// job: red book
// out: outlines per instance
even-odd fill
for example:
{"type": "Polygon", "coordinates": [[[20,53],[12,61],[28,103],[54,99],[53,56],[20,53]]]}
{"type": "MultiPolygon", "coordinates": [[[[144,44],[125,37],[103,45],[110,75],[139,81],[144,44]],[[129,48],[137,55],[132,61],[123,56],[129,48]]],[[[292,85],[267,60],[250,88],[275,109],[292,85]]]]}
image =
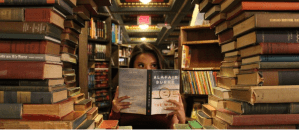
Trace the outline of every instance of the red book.
{"type": "Polygon", "coordinates": [[[62,78],[62,65],[56,64],[52,64],[44,62],[40,62],[22,61],[0,61],[0,79],[37,79],[56,78],[62,78]]]}
{"type": "Polygon", "coordinates": [[[117,129],[118,125],[118,120],[103,120],[101,124],[98,128],[103,129],[117,129]]]}
{"type": "Polygon", "coordinates": [[[227,14],[227,20],[229,20],[233,18],[242,12],[248,10],[252,10],[269,11],[290,11],[299,10],[299,2],[265,2],[247,1],[242,1],[241,4],[232,10],[227,14]]]}
{"type": "Polygon", "coordinates": [[[0,40],[0,53],[6,53],[29,54],[50,54],[59,55],[60,53],[60,45],[57,43],[56,43],[49,41],[27,40],[0,40]]]}

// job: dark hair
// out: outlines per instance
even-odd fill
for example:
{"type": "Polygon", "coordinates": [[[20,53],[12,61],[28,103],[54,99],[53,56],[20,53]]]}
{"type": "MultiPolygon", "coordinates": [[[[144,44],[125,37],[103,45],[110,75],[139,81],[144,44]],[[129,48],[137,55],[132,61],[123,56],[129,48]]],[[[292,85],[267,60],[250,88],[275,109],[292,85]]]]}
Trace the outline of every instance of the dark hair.
{"type": "Polygon", "coordinates": [[[157,60],[158,64],[157,66],[159,66],[156,68],[161,69],[167,69],[168,67],[168,65],[167,65],[163,56],[159,50],[152,44],[148,43],[142,43],[137,45],[133,48],[130,59],[129,68],[134,68],[134,63],[136,59],[137,56],[144,53],[150,53],[154,55],[157,60]]]}

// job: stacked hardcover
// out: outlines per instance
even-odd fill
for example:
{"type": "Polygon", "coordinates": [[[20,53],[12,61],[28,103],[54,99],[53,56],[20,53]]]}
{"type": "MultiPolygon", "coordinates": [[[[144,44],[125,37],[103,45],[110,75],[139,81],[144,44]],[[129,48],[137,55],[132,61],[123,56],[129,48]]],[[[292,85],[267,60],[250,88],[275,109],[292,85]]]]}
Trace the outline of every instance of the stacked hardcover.
{"type": "MultiPolygon", "coordinates": [[[[214,23],[215,31],[218,35],[221,47],[225,57],[221,67],[220,76],[231,78],[225,82],[225,78],[219,78],[218,83],[218,88],[214,88],[214,95],[209,97],[209,105],[203,107],[203,112],[211,118],[213,127],[221,129],[262,129],[266,128],[279,129],[296,128],[298,114],[297,110],[299,99],[296,94],[299,90],[299,81],[295,78],[299,73],[297,56],[299,55],[297,35],[299,25],[298,20],[299,13],[291,12],[298,9],[299,3],[292,0],[278,0],[244,1],[224,0],[220,5],[220,10],[218,14],[224,16],[214,23]],[[234,57],[235,61],[228,66],[227,59],[234,57]],[[235,70],[227,70],[227,67],[235,67],[235,70]]],[[[202,114],[199,111],[198,115],[202,114]]]]}

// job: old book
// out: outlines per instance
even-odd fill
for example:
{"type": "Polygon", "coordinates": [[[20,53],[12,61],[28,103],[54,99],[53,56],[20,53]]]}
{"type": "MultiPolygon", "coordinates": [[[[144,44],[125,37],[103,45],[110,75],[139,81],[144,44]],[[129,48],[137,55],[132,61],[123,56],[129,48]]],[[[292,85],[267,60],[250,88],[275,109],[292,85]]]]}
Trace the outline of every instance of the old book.
{"type": "Polygon", "coordinates": [[[171,107],[175,104],[163,102],[168,99],[179,101],[179,71],[170,69],[168,70],[148,70],[144,69],[124,68],[119,68],[119,96],[121,97],[126,95],[131,97],[131,98],[123,100],[123,102],[133,102],[130,108],[126,109],[123,109],[119,112],[124,113],[136,113],[145,115],[166,114],[172,112],[171,110],[165,110],[164,107],[171,107]],[[134,92],[137,88],[139,92],[137,93],[134,92]],[[143,82],[139,81],[146,81],[149,83],[143,82]],[[133,78],[136,80],[129,80],[133,78]],[[132,84],[136,84],[133,87],[132,84]]]}
{"type": "Polygon", "coordinates": [[[215,87],[214,90],[214,95],[220,98],[225,99],[229,99],[231,96],[231,91],[228,89],[221,88],[219,87],[215,87]]]}
{"type": "Polygon", "coordinates": [[[225,0],[212,0],[212,4],[219,4],[225,0]]]}
{"type": "Polygon", "coordinates": [[[224,109],[225,105],[225,101],[221,98],[214,95],[209,95],[208,100],[208,104],[214,108],[218,110],[220,109],[224,109]]]}
{"type": "Polygon", "coordinates": [[[225,21],[216,26],[215,31],[215,33],[216,35],[222,32],[227,30],[228,29],[233,27],[230,25],[230,21],[225,21]]]}
{"type": "Polygon", "coordinates": [[[224,54],[225,57],[238,56],[240,56],[240,51],[239,50],[235,50],[237,51],[228,52],[224,54]]]}
{"type": "Polygon", "coordinates": [[[60,44],[56,43],[46,40],[0,40],[0,44],[1,48],[0,49],[0,53],[19,53],[42,54],[48,54],[59,55],[60,44]]]}
{"type": "Polygon", "coordinates": [[[221,64],[220,68],[221,67],[234,67],[235,68],[240,67],[242,62],[234,61],[229,62],[225,61],[222,61],[221,64]]]}
{"type": "Polygon", "coordinates": [[[20,33],[22,34],[12,33],[0,33],[0,37],[1,39],[12,40],[21,40],[19,39],[26,40],[47,40],[57,43],[59,43],[60,45],[61,41],[57,39],[47,35],[48,34],[26,34],[20,33]]]}
{"type": "Polygon", "coordinates": [[[299,90],[299,86],[297,85],[281,85],[279,86],[265,86],[261,87],[259,86],[243,87],[233,88],[231,89],[232,95],[232,99],[243,101],[247,102],[253,105],[253,104],[258,103],[289,103],[298,102],[298,96],[295,92],[299,90]]]}
{"type": "Polygon", "coordinates": [[[42,34],[55,38],[59,40],[60,38],[61,32],[62,34],[62,29],[52,24],[44,22],[0,22],[1,25],[5,25],[0,28],[0,33],[8,33],[25,34],[42,34]]]}
{"type": "Polygon", "coordinates": [[[55,7],[62,12],[68,15],[72,15],[73,13],[73,11],[71,7],[63,0],[54,0],[56,1],[48,0],[42,0],[34,1],[22,0],[14,1],[4,0],[0,2],[0,6],[53,6],[55,7]]]}
{"type": "Polygon", "coordinates": [[[246,102],[236,101],[232,100],[228,100],[227,102],[226,100],[226,104],[225,108],[238,114],[242,115],[246,115],[265,114],[299,114],[299,112],[297,108],[299,107],[299,104],[297,103],[259,103],[252,105],[246,102]]]}
{"type": "Polygon", "coordinates": [[[11,8],[5,7],[7,8],[0,8],[0,21],[24,21],[24,8],[11,8]]]}
{"type": "Polygon", "coordinates": [[[85,111],[86,112],[92,108],[92,103],[90,99],[86,99],[84,100],[83,100],[80,102],[74,105],[74,110],[77,111],[85,111]]]}
{"type": "Polygon", "coordinates": [[[1,98],[0,103],[21,103],[40,104],[51,104],[67,99],[67,91],[64,87],[64,89],[57,90],[52,92],[38,92],[20,91],[0,91],[0,96],[1,98]]]}
{"type": "Polygon", "coordinates": [[[191,129],[202,129],[203,128],[202,125],[201,125],[195,120],[191,121],[188,121],[188,125],[189,125],[191,129]]]}
{"type": "Polygon", "coordinates": [[[87,116],[87,119],[90,120],[94,120],[98,114],[98,107],[93,107],[88,111],[86,112],[87,116]]]}
{"type": "Polygon", "coordinates": [[[132,130],[134,128],[131,126],[118,126],[118,129],[127,129],[132,130]]]}
{"type": "Polygon", "coordinates": [[[64,0],[65,2],[73,8],[76,7],[77,3],[77,0],[64,0]]]}
{"type": "Polygon", "coordinates": [[[222,53],[236,50],[237,44],[237,42],[235,41],[231,41],[233,42],[230,42],[226,44],[221,44],[221,51],[222,53]]]}
{"type": "Polygon", "coordinates": [[[218,82],[217,86],[222,88],[229,89],[235,86],[236,86],[237,82],[237,78],[235,77],[217,77],[217,81],[218,79],[217,84],[218,82]]]}
{"type": "Polygon", "coordinates": [[[63,101],[53,104],[23,104],[23,115],[26,116],[35,115],[39,115],[40,117],[49,118],[56,118],[60,119],[70,113],[74,111],[74,103],[72,99],[68,99],[68,100],[63,101]]]}
{"type": "Polygon", "coordinates": [[[65,28],[63,31],[63,33],[67,33],[70,34],[76,38],[79,38],[80,33],[79,33],[73,29],[71,28],[65,28]]]}
{"type": "Polygon", "coordinates": [[[65,18],[68,20],[72,20],[78,24],[82,26],[80,27],[84,27],[85,26],[85,22],[83,18],[82,18],[77,14],[72,14],[74,15],[69,15],[65,18]]]}
{"type": "Polygon", "coordinates": [[[79,38],[75,36],[70,33],[62,33],[61,35],[61,39],[64,40],[69,40],[77,44],[79,43],[79,38]]]}
{"type": "Polygon", "coordinates": [[[55,8],[25,8],[25,21],[32,22],[46,22],[51,23],[61,28],[62,29],[64,29],[64,22],[65,18],[63,17],[57,13],[56,14],[55,8]]]}
{"type": "Polygon", "coordinates": [[[5,129],[76,129],[86,118],[86,114],[83,112],[75,111],[60,119],[54,119],[56,120],[50,119],[42,119],[38,117],[40,116],[32,116],[24,117],[23,115],[23,119],[16,120],[10,119],[0,119],[1,122],[0,127],[0,128],[5,129]]]}
{"type": "Polygon", "coordinates": [[[173,124],[173,128],[176,129],[191,129],[189,125],[187,124],[173,124]]]}
{"type": "Polygon", "coordinates": [[[212,125],[212,118],[207,115],[202,111],[198,111],[197,114],[197,121],[203,126],[208,126],[212,125]]]}
{"type": "Polygon", "coordinates": [[[218,13],[218,14],[211,18],[210,21],[210,27],[213,28],[219,24],[220,23],[224,21],[225,19],[226,21],[226,13],[218,13]]]}
{"type": "Polygon", "coordinates": [[[296,36],[298,34],[296,34],[298,30],[296,29],[262,29],[264,30],[259,30],[251,32],[242,36],[238,38],[237,39],[237,48],[241,48],[246,47],[250,45],[253,45],[257,43],[298,43],[296,36]]]}
{"type": "Polygon", "coordinates": [[[68,92],[68,97],[72,97],[77,95],[81,93],[80,92],[81,88],[79,87],[70,87],[72,88],[67,88],[68,92]]]}
{"type": "Polygon", "coordinates": [[[2,104],[4,103],[0,103],[0,119],[21,119],[22,117],[22,104],[20,103],[15,103],[13,104],[9,103],[11,104],[6,103],[2,104]]]}
{"type": "Polygon", "coordinates": [[[297,43],[276,43],[262,42],[257,45],[248,47],[240,50],[241,57],[243,58],[256,55],[263,54],[261,55],[270,54],[299,54],[299,48],[297,43]]]}
{"type": "Polygon", "coordinates": [[[104,129],[117,129],[119,121],[117,120],[103,120],[99,127],[97,128],[104,129]]]}
{"type": "Polygon", "coordinates": [[[0,91],[23,91],[38,92],[52,92],[58,90],[64,89],[67,87],[64,85],[58,85],[54,86],[0,86],[0,91]]]}
{"type": "Polygon", "coordinates": [[[212,118],[215,117],[216,113],[216,109],[210,105],[208,104],[203,104],[202,107],[202,111],[207,115],[212,118]]]}
{"type": "Polygon", "coordinates": [[[255,62],[297,62],[299,61],[298,58],[299,55],[259,55],[257,56],[256,56],[245,58],[242,59],[242,64],[249,64],[255,62]]]}
{"type": "MultiPolygon", "coordinates": [[[[245,70],[260,69],[298,69],[299,67],[299,62],[254,62],[256,63],[246,64],[241,66],[239,73],[240,73],[241,70],[245,70]]],[[[242,71],[243,73],[246,71],[242,71]]]]}
{"type": "Polygon", "coordinates": [[[77,62],[77,55],[75,55],[68,53],[62,53],[61,55],[61,59],[62,61],[71,63],[76,64],[77,62]]]}
{"type": "Polygon", "coordinates": [[[218,34],[218,38],[219,42],[220,45],[230,42],[232,42],[234,39],[235,41],[233,29],[229,29],[223,32],[218,34]]]}
{"type": "Polygon", "coordinates": [[[238,24],[233,27],[234,32],[234,36],[239,36],[247,32],[257,28],[291,28],[298,27],[299,23],[298,22],[294,22],[299,15],[299,14],[293,13],[258,13],[260,14],[255,14],[251,17],[244,21],[238,24]]]}
{"type": "Polygon", "coordinates": [[[75,56],[77,48],[78,47],[74,48],[73,47],[66,45],[62,45],[60,49],[60,52],[63,53],[67,53],[74,54],[75,56]]]}
{"type": "Polygon", "coordinates": [[[95,124],[95,128],[98,128],[101,123],[102,123],[103,119],[103,114],[96,114],[98,115],[94,118],[95,124]]]}
{"type": "Polygon", "coordinates": [[[59,78],[55,79],[50,79],[38,80],[32,79],[32,80],[16,79],[0,79],[0,86],[50,86],[63,85],[64,80],[62,78],[59,78]]]}
{"type": "Polygon", "coordinates": [[[62,76],[62,66],[59,64],[50,64],[45,62],[21,61],[0,61],[0,74],[1,72],[0,78],[5,79],[37,79],[56,78],[61,78],[62,76]],[[22,73],[19,72],[22,70],[22,73]]]}
{"type": "Polygon", "coordinates": [[[75,69],[63,69],[63,76],[75,76],[76,74],[75,73],[75,69]]]}
{"type": "Polygon", "coordinates": [[[214,118],[213,119],[213,125],[219,129],[295,129],[296,126],[294,125],[254,125],[248,126],[250,125],[243,126],[245,125],[239,126],[231,125],[228,123],[216,117],[214,118]]]}
{"type": "Polygon", "coordinates": [[[82,27],[78,24],[72,20],[65,20],[64,25],[65,27],[70,28],[74,30],[78,33],[81,33],[81,29],[82,27]]]}
{"type": "Polygon", "coordinates": [[[242,1],[236,8],[231,11],[227,13],[228,17],[227,21],[228,20],[229,20],[235,16],[236,16],[242,12],[244,11],[251,10],[271,11],[292,11],[299,10],[298,8],[299,2],[287,2],[283,1],[277,2],[254,1],[242,1]]]}
{"type": "Polygon", "coordinates": [[[78,129],[95,129],[95,124],[94,120],[89,120],[85,121],[82,125],[77,128],[78,129]]]}
{"type": "Polygon", "coordinates": [[[56,55],[44,54],[23,54],[7,53],[0,53],[0,60],[3,61],[40,61],[50,63],[60,63],[61,61],[61,60],[60,56],[56,55]]]}
{"type": "Polygon", "coordinates": [[[299,115],[299,114],[270,114],[252,115],[234,115],[218,111],[216,113],[216,117],[217,117],[223,120],[231,125],[251,125],[249,126],[256,125],[284,125],[295,124],[299,123],[299,121],[295,119],[297,119],[299,115]]]}
{"type": "Polygon", "coordinates": [[[220,76],[223,77],[236,77],[239,72],[239,68],[229,67],[220,67],[220,76]]]}
{"type": "Polygon", "coordinates": [[[230,21],[230,25],[233,26],[239,23],[252,16],[256,13],[266,13],[268,12],[260,11],[248,11],[244,12],[233,18],[234,19],[228,20],[230,21]]]}
{"type": "Polygon", "coordinates": [[[199,5],[199,12],[204,13],[202,12],[206,12],[213,6],[211,2],[213,1],[211,0],[203,0],[199,5]]]}
{"type": "Polygon", "coordinates": [[[282,70],[271,69],[269,70],[260,70],[252,73],[246,74],[239,74],[237,75],[238,81],[237,85],[245,85],[250,86],[248,85],[254,86],[258,86],[256,85],[263,86],[284,85],[295,85],[299,84],[299,81],[295,78],[297,77],[299,73],[298,69],[296,70],[291,71],[289,70],[284,71],[282,70]]]}
{"type": "Polygon", "coordinates": [[[215,5],[207,11],[204,15],[205,20],[209,20],[220,12],[220,5],[215,5]]]}
{"type": "Polygon", "coordinates": [[[221,6],[221,11],[222,13],[226,13],[230,10],[241,1],[237,0],[225,0],[220,4],[221,6]]]}
{"type": "Polygon", "coordinates": [[[233,56],[229,57],[224,57],[224,61],[229,62],[238,61],[236,62],[241,61],[241,57],[239,56],[233,56]]]}
{"type": "Polygon", "coordinates": [[[70,97],[74,100],[74,104],[76,104],[80,102],[85,99],[85,94],[83,93],[81,93],[77,95],[70,97]]]}
{"type": "Polygon", "coordinates": [[[78,14],[82,19],[86,20],[90,20],[91,14],[90,16],[90,12],[86,9],[84,5],[77,5],[77,6],[73,8],[74,13],[78,14]]]}

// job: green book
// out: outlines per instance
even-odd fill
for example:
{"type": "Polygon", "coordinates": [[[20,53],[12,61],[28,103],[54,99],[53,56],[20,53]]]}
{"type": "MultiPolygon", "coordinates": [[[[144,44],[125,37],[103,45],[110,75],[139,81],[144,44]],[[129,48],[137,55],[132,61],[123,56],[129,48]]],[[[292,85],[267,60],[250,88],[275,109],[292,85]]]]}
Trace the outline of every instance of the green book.
{"type": "Polygon", "coordinates": [[[174,124],[174,129],[191,129],[188,124],[174,124]]]}
{"type": "Polygon", "coordinates": [[[202,129],[203,127],[195,120],[191,121],[188,121],[189,126],[193,129],[202,129]]]}

